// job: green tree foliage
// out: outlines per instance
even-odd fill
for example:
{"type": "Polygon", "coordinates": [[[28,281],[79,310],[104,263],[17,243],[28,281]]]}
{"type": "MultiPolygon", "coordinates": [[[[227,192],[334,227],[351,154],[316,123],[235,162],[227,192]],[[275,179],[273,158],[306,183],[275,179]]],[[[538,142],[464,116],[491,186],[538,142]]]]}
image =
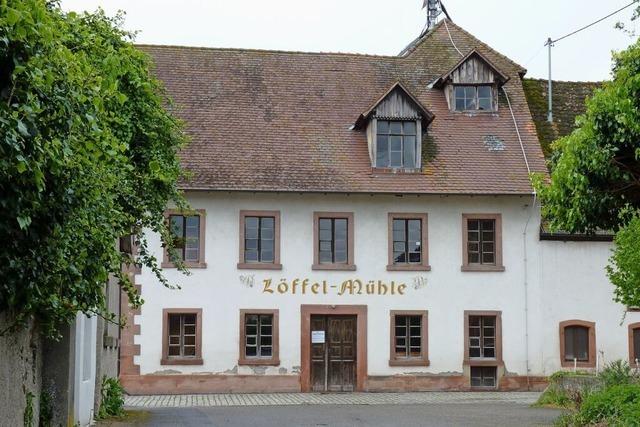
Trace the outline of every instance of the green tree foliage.
{"type": "Polygon", "coordinates": [[[551,183],[547,184],[538,176],[536,186],[543,202],[543,214],[549,221],[552,229],[562,229],[572,232],[594,232],[599,229],[617,231],[616,246],[607,272],[616,289],[615,300],[629,306],[640,305],[640,214],[640,40],[624,51],[614,54],[613,79],[605,84],[588,100],[586,113],[577,119],[577,129],[570,135],[555,142],[552,163],[551,183]]]}
{"type": "Polygon", "coordinates": [[[168,103],[157,80],[150,76],[150,60],[132,44],[132,34],[121,29],[122,16],[108,17],[101,11],[90,14],[64,13],[56,3],[42,0],[0,0],[0,311],[12,311],[17,325],[36,317],[47,333],[54,335],[58,325],[72,320],[78,311],[106,315],[103,288],[110,274],[119,278],[132,303],[142,302],[126,275],[121,273],[121,263],[146,265],[167,285],[155,258],[150,254],[142,230],[148,229],[159,233],[170,246],[169,234],[162,213],[168,202],[185,205],[176,184],[181,174],[177,152],[185,142],[182,126],[166,109],[168,103]],[[118,237],[134,234],[141,249],[135,259],[118,251],[115,244],[118,237]]]}

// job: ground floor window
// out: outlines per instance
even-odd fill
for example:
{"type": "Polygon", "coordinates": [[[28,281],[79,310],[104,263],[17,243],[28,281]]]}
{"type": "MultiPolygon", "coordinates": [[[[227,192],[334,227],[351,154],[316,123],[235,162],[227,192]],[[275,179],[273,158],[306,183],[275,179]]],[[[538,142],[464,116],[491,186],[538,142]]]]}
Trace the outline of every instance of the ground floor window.
{"type": "Polygon", "coordinates": [[[471,386],[474,387],[496,387],[497,383],[497,368],[494,366],[490,367],[482,366],[473,366],[470,368],[471,386]]]}
{"type": "Polygon", "coordinates": [[[426,366],[429,364],[427,351],[427,329],[428,325],[427,321],[428,311],[391,311],[391,323],[390,327],[391,335],[391,351],[389,364],[392,366],[426,366]]]}
{"type": "Polygon", "coordinates": [[[496,358],[496,316],[487,316],[469,316],[469,358],[496,358]]]}
{"type": "Polygon", "coordinates": [[[244,365],[279,365],[278,354],[278,310],[254,310],[248,309],[240,311],[240,349],[239,364],[244,365]]]}
{"type": "Polygon", "coordinates": [[[579,320],[568,320],[560,323],[560,343],[561,365],[564,367],[595,367],[595,348],[595,323],[579,320]]]}
{"type": "Polygon", "coordinates": [[[201,309],[163,309],[163,356],[161,362],[163,364],[202,364],[201,353],[201,309]]]}

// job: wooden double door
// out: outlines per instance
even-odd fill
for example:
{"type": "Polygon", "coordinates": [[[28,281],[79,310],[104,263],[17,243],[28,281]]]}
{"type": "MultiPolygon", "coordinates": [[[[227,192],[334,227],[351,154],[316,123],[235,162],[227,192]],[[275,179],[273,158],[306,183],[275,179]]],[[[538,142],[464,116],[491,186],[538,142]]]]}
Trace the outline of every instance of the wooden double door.
{"type": "Polygon", "coordinates": [[[311,328],[311,380],[312,390],[316,392],[330,391],[335,392],[346,392],[355,390],[357,365],[356,355],[357,344],[357,316],[312,315],[310,324],[311,328]]]}

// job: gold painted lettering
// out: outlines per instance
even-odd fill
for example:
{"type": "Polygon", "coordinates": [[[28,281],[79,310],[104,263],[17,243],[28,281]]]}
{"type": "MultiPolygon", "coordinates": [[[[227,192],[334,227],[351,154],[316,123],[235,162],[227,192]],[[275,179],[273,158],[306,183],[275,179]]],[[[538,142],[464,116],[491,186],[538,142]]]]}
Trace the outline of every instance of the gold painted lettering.
{"type": "Polygon", "coordinates": [[[366,292],[368,295],[372,295],[375,294],[375,282],[372,280],[371,280],[367,283],[366,288],[366,292]]]}
{"type": "Polygon", "coordinates": [[[404,284],[400,284],[397,289],[399,294],[402,295],[404,295],[404,292],[406,288],[406,285],[404,284]]]}
{"type": "Polygon", "coordinates": [[[286,281],[286,279],[281,279],[281,280],[277,287],[278,292],[281,294],[287,293],[289,287],[286,281]]]}
{"type": "Polygon", "coordinates": [[[354,291],[354,284],[353,280],[345,280],[341,285],[340,291],[338,293],[339,296],[343,295],[346,291],[347,292],[351,295],[353,295],[354,291]]]}
{"type": "Polygon", "coordinates": [[[292,292],[292,294],[296,294],[296,289],[299,284],[299,280],[300,281],[297,277],[296,279],[294,279],[291,286],[292,292]]]}
{"type": "Polygon", "coordinates": [[[313,283],[313,285],[311,287],[311,292],[314,294],[318,294],[319,288],[320,288],[320,284],[316,282],[317,283],[313,283]]]}
{"type": "Polygon", "coordinates": [[[302,293],[303,295],[306,294],[306,289],[309,283],[309,279],[307,278],[305,278],[302,283],[302,293]]]}
{"type": "Polygon", "coordinates": [[[263,293],[269,293],[273,294],[274,293],[273,289],[271,289],[272,280],[270,279],[264,279],[263,282],[264,286],[263,291],[263,293]]]}
{"type": "Polygon", "coordinates": [[[362,294],[362,289],[363,285],[361,281],[359,279],[355,279],[353,283],[357,285],[357,294],[360,295],[362,294]]]}
{"type": "Polygon", "coordinates": [[[385,284],[380,280],[378,280],[377,294],[380,295],[386,295],[388,291],[388,286],[385,284]]]}

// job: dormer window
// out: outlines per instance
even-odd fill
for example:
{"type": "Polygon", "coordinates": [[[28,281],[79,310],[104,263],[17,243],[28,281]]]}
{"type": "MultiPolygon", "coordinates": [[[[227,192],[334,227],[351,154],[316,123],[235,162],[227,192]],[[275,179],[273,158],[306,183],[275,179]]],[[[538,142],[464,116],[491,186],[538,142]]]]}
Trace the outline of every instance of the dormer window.
{"type": "Polygon", "coordinates": [[[493,89],[491,85],[454,85],[455,109],[457,111],[493,111],[493,89]]]}
{"type": "Polygon", "coordinates": [[[416,145],[417,139],[416,135],[417,127],[416,121],[389,120],[377,120],[376,145],[376,167],[405,168],[417,168],[416,155],[418,151],[416,145]]]}
{"type": "Polygon", "coordinates": [[[494,112],[498,110],[498,94],[500,87],[510,79],[501,72],[485,57],[476,50],[472,50],[451,69],[436,80],[433,84],[433,88],[443,90],[449,106],[450,110],[461,112],[478,112],[483,111],[494,112]]]}
{"type": "Polygon", "coordinates": [[[428,126],[434,118],[433,114],[398,81],[390,87],[370,108],[360,115],[353,127],[357,132],[365,129],[372,169],[389,169],[393,172],[419,172],[422,166],[421,162],[423,138],[428,126]]]}

